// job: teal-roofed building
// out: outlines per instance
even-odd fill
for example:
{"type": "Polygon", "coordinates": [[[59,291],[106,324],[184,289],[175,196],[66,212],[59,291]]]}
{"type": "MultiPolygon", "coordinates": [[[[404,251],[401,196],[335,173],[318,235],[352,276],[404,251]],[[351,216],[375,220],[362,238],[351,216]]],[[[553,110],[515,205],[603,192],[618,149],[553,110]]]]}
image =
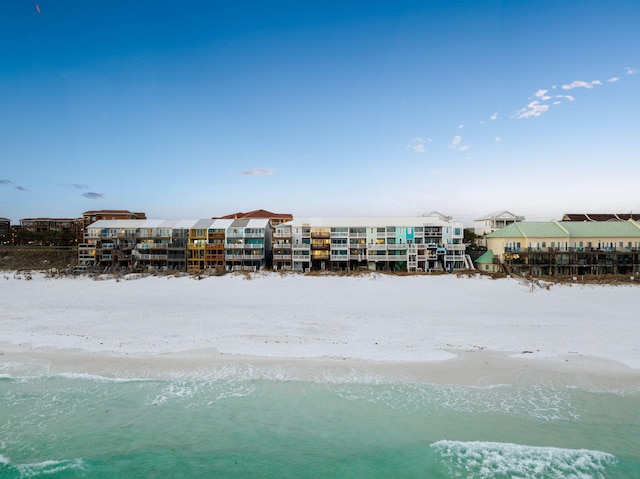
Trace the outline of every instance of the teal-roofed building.
{"type": "Polygon", "coordinates": [[[590,222],[557,221],[541,222],[517,222],[486,235],[487,247],[497,259],[497,264],[502,264],[515,273],[526,273],[540,276],[546,275],[617,274],[640,274],[640,223],[631,219],[627,221],[590,222]]]}
{"type": "Polygon", "coordinates": [[[492,251],[488,250],[475,260],[477,270],[481,272],[490,273],[494,273],[499,272],[501,268],[499,262],[497,262],[492,251]]]}

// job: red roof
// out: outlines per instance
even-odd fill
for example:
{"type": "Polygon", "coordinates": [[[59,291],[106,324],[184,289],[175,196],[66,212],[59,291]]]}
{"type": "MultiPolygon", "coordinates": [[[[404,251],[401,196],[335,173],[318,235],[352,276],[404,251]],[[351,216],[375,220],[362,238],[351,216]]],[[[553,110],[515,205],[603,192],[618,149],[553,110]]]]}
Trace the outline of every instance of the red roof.
{"type": "Polygon", "coordinates": [[[286,219],[293,220],[293,214],[282,214],[274,213],[263,209],[259,209],[248,212],[239,212],[213,219],[248,219],[253,218],[268,219],[275,218],[286,219]]]}

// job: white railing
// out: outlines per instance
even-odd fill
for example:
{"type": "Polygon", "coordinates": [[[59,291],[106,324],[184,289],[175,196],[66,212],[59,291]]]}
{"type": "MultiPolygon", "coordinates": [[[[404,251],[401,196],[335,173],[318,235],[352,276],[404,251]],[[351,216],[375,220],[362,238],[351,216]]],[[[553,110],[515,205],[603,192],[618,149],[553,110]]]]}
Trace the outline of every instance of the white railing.
{"type": "Polygon", "coordinates": [[[288,232],[280,232],[276,231],[273,236],[275,238],[290,238],[292,237],[292,233],[290,231],[288,232]]]}

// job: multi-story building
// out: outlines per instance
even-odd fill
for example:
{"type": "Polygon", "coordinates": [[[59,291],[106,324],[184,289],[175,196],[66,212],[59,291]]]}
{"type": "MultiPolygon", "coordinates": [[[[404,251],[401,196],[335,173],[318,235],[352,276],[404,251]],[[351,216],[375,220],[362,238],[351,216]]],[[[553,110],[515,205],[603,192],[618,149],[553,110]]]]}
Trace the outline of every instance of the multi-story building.
{"type": "Polygon", "coordinates": [[[6,218],[0,218],[0,244],[10,243],[11,239],[11,223],[10,219],[6,218]]]}
{"type": "Polygon", "coordinates": [[[95,266],[101,268],[126,268],[150,270],[172,270],[197,272],[214,269],[233,270],[256,270],[267,266],[271,249],[271,230],[268,220],[263,219],[215,220],[138,220],[124,219],[122,220],[100,220],[88,226],[85,242],[79,250],[79,264],[87,266],[95,266]]]}
{"type": "Polygon", "coordinates": [[[349,270],[361,268],[376,270],[428,271],[465,269],[472,266],[465,253],[462,223],[437,213],[427,216],[413,217],[313,218],[297,218],[290,222],[283,223],[276,227],[273,246],[273,264],[275,269],[302,271],[313,270],[349,270]]]}
{"type": "Polygon", "coordinates": [[[474,234],[478,236],[476,244],[481,247],[486,247],[486,241],[484,236],[516,222],[520,222],[525,221],[525,217],[516,215],[508,211],[500,211],[496,212],[490,213],[480,218],[474,219],[474,234]]]}
{"type": "Polygon", "coordinates": [[[509,272],[537,275],[628,274],[640,274],[640,222],[630,219],[626,221],[570,221],[524,222],[512,224],[486,236],[488,250],[493,253],[493,261],[499,264],[509,272]]]}
{"type": "Polygon", "coordinates": [[[83,213],[82,215],[83,229],[86,231],[87,226],[100,220],[111,220],[134,219],[142,220],[146,219],[146,214],[143,212],[131,212],[127,210],[91,210],[83,213]]]}
{"type": "Polygon", "coordinates": [[[26,218],[20,220],[19,227],[16,228],[15,241],[19,243],[32,243],[45,244],[68,245],[77,243],[82,237],[82,220],[78,218],[26,218]]]}

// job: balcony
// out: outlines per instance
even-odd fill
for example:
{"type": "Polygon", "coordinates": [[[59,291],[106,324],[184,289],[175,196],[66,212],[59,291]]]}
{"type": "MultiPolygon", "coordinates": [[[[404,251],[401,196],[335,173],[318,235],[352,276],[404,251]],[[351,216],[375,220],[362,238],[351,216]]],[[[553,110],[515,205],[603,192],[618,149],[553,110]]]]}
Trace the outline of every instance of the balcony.
{"type": "Polygon", "coordinates": [[[162,241],[164,242],[153,242],[155,243],[148,242],[138,243],[135,248],[138,250],[162,249],[167,249],[171,244],[171,243],[167,241],[162,241]]]}
{"type": "Polygon", "coordinates": [[[292,258],[294,261],[299,261],[310,262],[311,258],[310,255],[298,254],[294,254],[293,253],[292,258]]]}
{"type": "Polygon", "coordinates": [[[290,238],[288,239],[292,238],[292,235],[291,231],[282,232],[276,231],[273,236],[273,238],[285,238],[283,239],[290,238]]]}
{"type": "Polygon", "coordinates": [[[289,261],[292,259],[292,255],[290,254],[275,254],[273,255],[273,259],[274,261],[281,260],[285,260],[289,261]]]}
{"type": "Polygon", "coordinates": [[[160,260],[165,261],[169,258],[167,254],[150,254],[138,253],[134,255],[134,256],[140,260],[160,260]]]}

